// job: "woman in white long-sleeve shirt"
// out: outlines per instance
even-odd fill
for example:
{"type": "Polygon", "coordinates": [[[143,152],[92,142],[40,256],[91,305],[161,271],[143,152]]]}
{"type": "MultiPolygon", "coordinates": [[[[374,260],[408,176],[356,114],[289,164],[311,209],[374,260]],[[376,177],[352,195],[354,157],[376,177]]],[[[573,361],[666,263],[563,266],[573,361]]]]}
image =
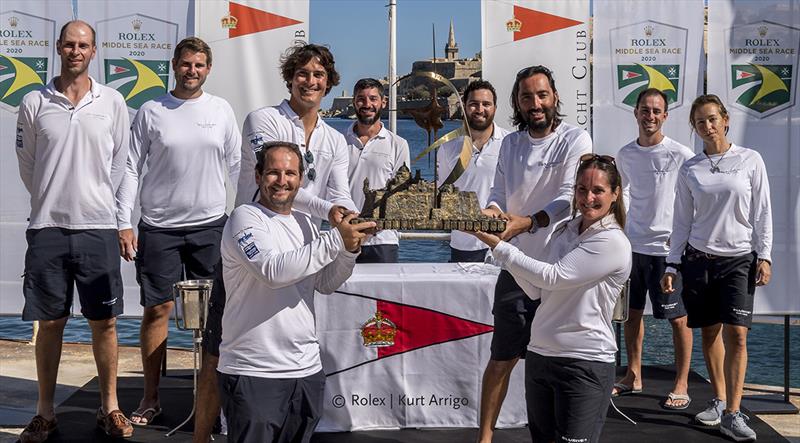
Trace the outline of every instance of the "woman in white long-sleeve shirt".
{"type": "Polygon", "coordinates": [[[544,252],[545,261],[535,260],[494,235],[483,233],[475,234],[493,249],[493,255],[500,266],[509,271],[527,294],[541,294],[541,304],[533,321],[530,341],[526,358],[526,398],[530,431],[533,441],[571,441],[598,442],[604,422],[614,378],[614,364],[617,348],[612,327],[613,308],[631,270],[631,246],[623,231],[625,217],[620,178],[612,157],[584,154],[579,165],[573,200],[573,218],[556,229],[544,252]]]}
{"type": "Polygon", "coordinates": [[[695,416],[696,421],[709,426],[720,425],[721,432],[739,441],[754,441],[757,435],[746,423],[748,418],[739,411],[747,361],[746,336],[752,321],[755,287],[769,283],[771,275],[772,220],[767,173],[762,157],[755,151],[729,142],[726,137],[729,124],[728,111],[716,95],[702,95],[695,100],[690,111],[690,124],[704,142],[704,151],[683,164],[677,182],[670,250],[662,286],[663,292],[671,292],[675,273],[681,272],[683,280],[683,300],[687,310],[689,328],[702,328],[703,352],[716,398],[712,399],[705,410],[695,416]]]}

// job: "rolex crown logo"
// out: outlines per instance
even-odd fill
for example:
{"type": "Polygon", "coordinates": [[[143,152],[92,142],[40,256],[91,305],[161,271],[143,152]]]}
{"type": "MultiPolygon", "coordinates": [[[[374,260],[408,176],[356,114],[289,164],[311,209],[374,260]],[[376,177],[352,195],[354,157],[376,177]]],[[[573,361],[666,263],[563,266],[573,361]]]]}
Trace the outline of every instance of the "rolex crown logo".
{"type": "Polygon", "coordinates": [[[141,30],[142,25],[142,21],[140,19],[136,18],[131,22],[131,23],[134,30],[135,31],[137,32],[141,30]]]}
{"type": "Polygon", "coordinates": [[[763,26],[758,27],[758,32],[761,38],[766,36],[768,31],[768,27],[765,25],[761,25],[763,26]]]}
{"type": "Polygon", "coordinates": [[[385,317],[382,312],[376,311],[375,316],[369,319],[361,328],[361,334],[364,347],[386,347],[395,345],[395,337],[397,333],[397,327],[391,320],[385,317]]]}
{"type": "Polygon", "coordinates": [[[222,28],[227,29],[236,29],[238,21],[238,19],[234,16],[232,16],[229,12],[227,15],[222,17],[221,22],[221,24],[222,28]]]}
{"type": "Polygon", "coordinates": [[[506,22],[506,27],[508,32],[520,32],[522,27],[522,22],[516,18],[514,17],[506,22]]]}
{"type": "Polygon", "coordinates": [[[645,36],[646,35],[647,37],[651,37],[653,33],[654,29],[654,27],[650,25],[648,25],[644,27],[645,36]]]}
{"type": "Polygon", "coordinates": [[[9,25],[13,28],[16,28],[19,22],[19,20],[17,17],[13,16],[11,16],[8,20],[9,25]]]}

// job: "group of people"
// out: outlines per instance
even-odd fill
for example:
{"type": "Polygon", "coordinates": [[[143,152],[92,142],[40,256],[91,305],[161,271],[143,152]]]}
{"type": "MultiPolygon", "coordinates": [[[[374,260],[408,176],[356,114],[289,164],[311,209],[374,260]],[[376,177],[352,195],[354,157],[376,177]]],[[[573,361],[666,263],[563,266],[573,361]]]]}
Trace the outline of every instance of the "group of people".
{"type": "MultiPolygon", "coordinates": [[[[123,96],[88,76],[88,66],[96,51],[94,29],[78,19],[64,25],[56,42],[62,70],[46,87],[26,95],[20,106],[16,145],[21,177],[32,198],[25,264],[23,320],[40,320],[36,357],[39,392],[36,415],[19,437],[23,443],[45,441],[57,428],[53,399],[63,334],[76,285],[83,314],[90,322],[101,397],[96,425],[111,437],[131,437],[134,425],[147,426],[162,413],[159,398],[159,367],[165,353],[172,284],[183,279],[215,279],[203,341],[194,441],[207,443],[221,407],[227,420],[229,440],[240,442],[309,441],[321,417],[325,381],[313,311],[313,292],[331,293],[350,276],[356,262],[397,262],[399,235],[391,230],[375,231],[374,222],[351,223],[364,201],[364,182],[383,184],[411,160],[407,142],[380,123],[386,103],[383,84],[373,79],[358,80],[352,93],[356,119],[343,135],[319,118],[321,101],[339,81],[333,56],[326,47],[307,43],[290,48],[281,59],[281,70],[290,98],[247,114],[241,133],[229,103],[201,89],[212,68],[212,49],[196,36],[177,44],[172,61],[175,89],[141,106],[130,125],[123,96]],[[123,310],[119,257],[135,261],[144,314],[140,335],[144,382],[143,398],[128,419],[119,407],[116,394],[117,352],[115,319],[123,310]],[[236,208],[226,216],[226,181],[236,187],[236,208]],[[132,213],[137,196],[142,207],[137,236],[132,227],[132,213]],[[324,219],[332,229],[320,231],[324,219]]],[[[471,82],[462,97],[472,150],[468,166],[454,185],[477,194],[484,213],[507,221],[502,234],[452,232],[451,262],[492,260],[502,268],[494,291],[492,353],[482,379],[478,442],[490,442],[515,364],[523,357],[529,426],[533,441],[598,441],[611,396],[641,393],[642,313],[649,293],[656,318],[670,319],[675,347],[676,379],[662,406],[670,410],[689,407],[688,380],[692,328],[702,328],[703,349],[716,397],[695,419],[741,441],[756,439],[740,407],[755,287],[770,282],[771,216],[766,169],[758,152],[727,142],[728,113],[716,96],[699,96],[691,108],[691,125],[705,144],[699,155],[661,133],[668,114],[667,96],[653,88],[640,93],[634,113],[640,134],[616,158],[593,154],[589,133],[563,121],[553,72],[543,66],[532,66],[517,73],[511,95],[514,133],[494,122],[498,96],[489,81],[471,82]],[[614,383],[616,343],[611,323],[613,307],[630,276],[631,314],[624,331],[629,364],[626,377],[614,383]]],[[[464,139],[455,139],[439,148],[438,177],[447,177],[461,155],[464,139]]]]}

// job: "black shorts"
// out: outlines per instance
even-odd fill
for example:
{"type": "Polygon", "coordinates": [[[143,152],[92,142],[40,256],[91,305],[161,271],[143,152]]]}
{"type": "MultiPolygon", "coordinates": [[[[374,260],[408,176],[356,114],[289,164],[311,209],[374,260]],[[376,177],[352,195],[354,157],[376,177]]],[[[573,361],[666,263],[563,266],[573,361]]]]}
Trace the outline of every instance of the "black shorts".
{"type": "Polygon", "coordinates": [[[720,323],[732,325],[750,327],[752,322],[757,264],[757,257],[754,252],[735,257],[724,257],[707,254],[688,245],[682,259],[681,272],[683,279],[683,299],[688,315],[687,323],[690,328],[700,328],[720,323]]]}
{"type": "Polygon", "coordinates": [[[520,287],[509,272],[502,270],[499,275],[495,288],[493,309],[494,323],[494,329],[491,344],[491,359],[497,361],[508,361],[517,358],[524,358],[527,351],[527,346],[530,340],[532,320],[541,300],[531,300],[520,287]]]}
{"type": "Polygon", "coordinates": [[[473,262],[484,263],[488,249],[489,248],[469,251],[465,250],[461,250],[450,247],[451,254],[449,262],[453,263],[464,262],[473,262]]]}
{"type": "Polygon", "coordinates": [[[25,268],[23,288],[25,303],[22,316],[23,320],[56,320],[69,315],[74,295],[74,287],[77,287],[83,316],[90,320],[106,320],[117,316],[123,313],[123,286],[120,271],[120,254],[117,229],[75,230],[59,228],[27,229],[26,236],[28,247],[25,258],[25,268]]]}
{"type": "Polygon", "coordinates": [[[161,228],[152,226],[140,221],[138,226],[139,230],[138,249],[136,258],[137,280],[140,286],[140,304],[145,307],[156,306],[172,300],[172,290],[173,284],[184,279],[212,279],[214,267],[220,260],[220,245],[222,232],[228,216],[224,215],[218,219],[208,223],[196,226],[176,228],[161,228]]]}
{"type": "Polygon", "coordinates": [[[629,299],[630,303],[630,309],[645,310],[646,296],[649,293],[654,317],[660,319],[672,319],[686,316],[686,311],[681,296],[681,281],[680,277],[672,284],[676,289],[673,293],[667,294],[662,292],[660,284],[666,265],[666,257],[645,255],[633,252],[629,299]]]}
{"type": "Polygon", "coordinates": [[[534,442],[554,441],[563,442],[583,442],[590,443],[599,441],[609,405],[615,374],[614,362],[609,363],[569,358],[543,356],[532,352],[528,352],[525,367],[525,394],[530,433],[534,442]]]}
{"type": "Polygon", "coordinates": [[[228,426],[228,441],[249,443],[278,442],[308,443],[322,416],[325,376],[323,370],[304,378],[275,379],[218,373],[221,402],[228,426]]]}
{"type": "Polygon", "coordinates": [[[222,273],[222,264],[220,260],[215,267],[214,280],[208,306],[208,314],[204,331],[202,337],[202,347],[205,352],[219,358],[219,350],[222,338],[222,320],[226,299],[226,295],[222,273]]]}
{"type": "Polygon", "coordinates": [[[399,254],[399,245],[393,244],[382,244],[378,245],[370,245],[362,246],[360,254],[356,257],[356,263],[397,263],[399,254]]]}

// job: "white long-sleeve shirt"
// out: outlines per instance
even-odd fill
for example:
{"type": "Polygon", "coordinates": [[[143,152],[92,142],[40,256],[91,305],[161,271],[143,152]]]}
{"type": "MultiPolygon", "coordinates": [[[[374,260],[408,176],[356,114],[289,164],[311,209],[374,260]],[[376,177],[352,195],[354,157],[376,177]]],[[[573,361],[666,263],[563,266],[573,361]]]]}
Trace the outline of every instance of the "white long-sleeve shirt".
{"type": "Polygon", "coordinates": [[[617,348],[612,325],[613,308],[631,271],[632,259],[630,242],[611,214],[596,222],[580,234],[581,215],[566,223],[566,229],[556,229],[544,252],[544,261],[535,260],[508,243],[500,242],[492,253],[501,266],[509,271],[525,291],[541,290],[541,303],[532,324],[531,339],[527,349],[544,356],[575,358],[585,360],[614,362],[617,348]]]}
{"type": "MultiPolygon", "coordinates": [[[[406,140],[388,130],[381,123],[381,130],[364,145],[354,131],[355,121],[346,131],[344,135],[348,145],[349,157],[349,164],[348,171],[350,194],[357,210],[361,211],[365,198],[363,189],[364,179],[368,177],[371,188],[378,189],[384,187],[387,181],[394,176],[398,169],[404,164],[410,168],[410,153],[408,144],[406,140]]],[[[369,238],[365,245],[399,244],[399,236],[396,230],[381,230],[369,238]]]]}
{"type": "Polygon", "coordinates": [[[730,257],[746,254],[755,251],[760,259],[771,260],[772,234],[772,218],[768,175],[762,158],[758,152],[732,143],[726,153],[707,156],[702,152],[683,164],[680,170],[674,207],[673,228],[668,263],[679,263],[687,242],[696,249],[711,254],[730,257]],[[719,168],[718,172],[711,172],[712,163],[719,168]]]}
{"type": "Polygon", "coordinates": [[[524,216],[532,215],[543,209],[548,214],[550,222],[549,227],[540,229],[534,234],[522,233],[512,239],[512,243],[529,255],[537,257],[556,225],[569,217],[575,179],[579,158],[584,154],[592,152],[592,142],[588,133],[581,128],[562,122],[550,135],[539,139],[532,138],[527,131],[517,131],[506,136],[503,140],[492,189],[490,193],[488,206],[494,206],[508,213],[524,216]]]}
{"type": "Polygon", "coordinates": [[[668,241],[671,232],[676,183],[679,171],[684,162],[695,155],[691,149],[665,136],[660,144],[646,147],[642,146],[635,140],[620,149],[615,160],[623,183],[623,199],[627,209],[627,215],[625,231],[630,241],[633,252],[654,256],[667,256],[669,251],[668,241]]]}
{"type": "Polygon", "coordinates": [[[141,177],[140,201],[143,221],[152,226],[170,228],[200,225],[220,218],[226,211],[225,173],[232,185],[237,185],[239,173],[241,137],[232,107],[223,99],[205,92],[199,97],[187,100],[179,99],[168,93],[142,105],[135,116],[131,129],[131,141],[125,176],[117,194],[119,209],[117,216],[120,229],[131,228],[131,216],[139,183],[141,177]],[[145,165],[148,171],[142,176],[145,165]]]}
{"type": "Polygon", "coordinates": [[[129,144],[129,120],[127,107],[120,93],[90,78],[91,88],[74,107],[66,96],[56,90],[55,77],[46,87],[26,94],[19,107],[16,146],[20,176],[31,197],[30,229],[57,227],[68,229],[117,229],[115,193],[123,177],[129,144]]]}
{"type": "Polygon", "coordinates": [[[241,205],[233,211],[224,229],[221,244],[224,283],[226,290],[226,303],[222,323],[223,331],[218,370],[227,374],[269,378],[301,378],[317,373],[322,367],[313,311],[314,290],[324,293],[332,293],[351,275],[356,255],[346,251],[339,231],[335,229],[321,233],[307,215],[293,210],[290,215],[277,214],[257,203],[241,205]]]}
{"type": "Polygon", "coordinates": [[[270,141],[284,141],[297,144],[302,152],[311,151],[314,157],[313,163],[305,166],[302,189],[298,192],[294,205],[295,209],[311,214],[317,224],[323,219],[327,219],[328,213],[334,204],[341,205],[353,210],[357,210],[350,196],[348,176],[348,148],[343,135],[327,124],[319,116],[307,148],[305,144],[305,133],[303,121],[291,108],[285,99],[280,105],[271,107],[264,107],[249,113],[243,124],[241,158],[241,172],[237,190],[236,205],[256,201],[257,186],[253,177],[256,161],[254,150],[264,143],[270,141]],[[315,180],[308,179],[308,172],[312,165],[316,172],[315,180]]]}
{"type": "MultiPolygon", "coordinates": [[[[485,208],[488,203],[490,192],[493,184],[502,141],[510,132],[494,123],[492,135],[480,151],[472,146],[472,153],[469,164],[466,169],[454,184],[460,191],[472,191],[476,193],[480,207],[485,208]]],[[[449,176],[460,157],[464,137],[460,137],[442,145],[438,151],[438,169],[439,185],[449,176]]],[[[471,234],[458,231],[452,231],[450,245],[454,249],[465,251],[473,251],[486,249],[486,245],[471,234]]]]}

